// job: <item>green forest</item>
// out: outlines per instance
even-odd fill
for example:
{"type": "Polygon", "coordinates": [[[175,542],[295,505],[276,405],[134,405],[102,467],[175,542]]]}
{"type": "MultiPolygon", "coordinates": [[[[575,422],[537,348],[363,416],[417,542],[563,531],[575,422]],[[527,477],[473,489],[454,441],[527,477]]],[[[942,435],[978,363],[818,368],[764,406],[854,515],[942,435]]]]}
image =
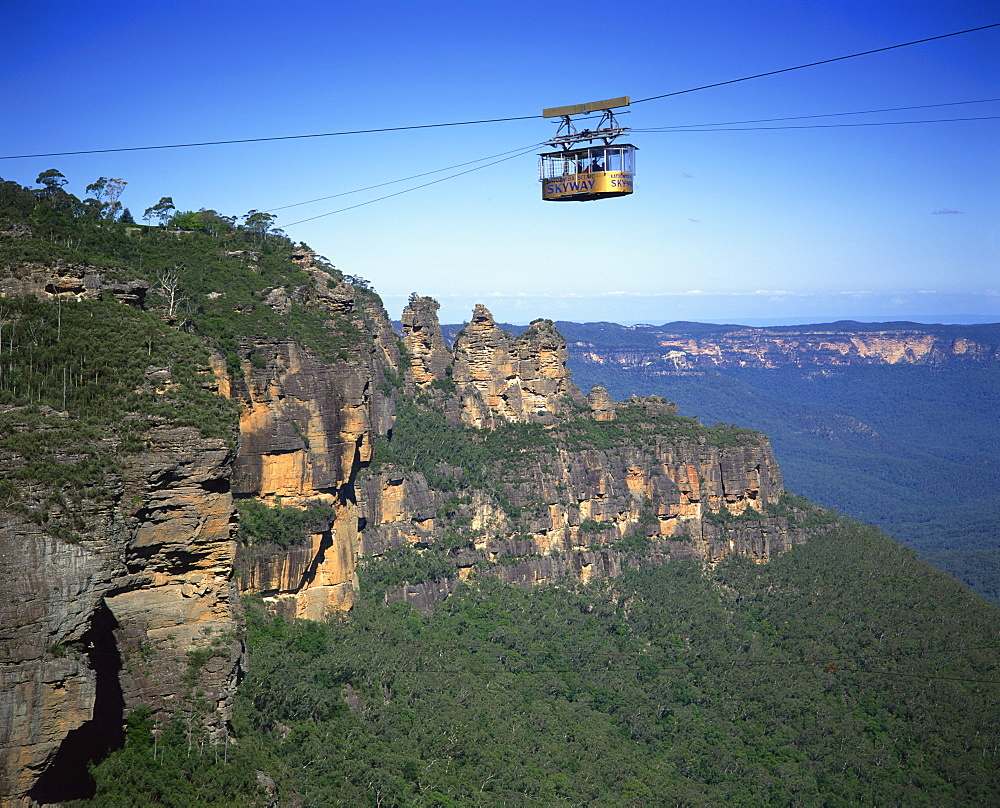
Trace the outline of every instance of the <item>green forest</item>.
{"type": "Polygon", "coordinates": [[[126,746],[93,769],[97,794],[83,805],[126,806],[141,792],[150,806],[271,804],[405,806],[514,805],[990,805],[1000,785],[997,751],[1000,721],[1000,612],[872,528],[843,519],[818,538],[763,565],[736,558],[707,571],[690,562],[641,567],[616,580],[585,586],[573,583],[530,590],[488,579],[463,587],[427,616],[400,602],[386,608],[379,578],[362,571],[363,600],[349,614],[322,623],[274,619],[252,602],[246,604],[250,673],[239,691],[232,739],[220,750],[178,724],[155,737],[141,714],[131,716],[126,746]]]}
{"type": "MultiPolygon", "coordinates": [[[[310,249],[296,244],[277,228],[274,215],[253,209],[243,216],[227,216],[213,210],[184,211],[175,209],[169,196],[145,211],[148,224],[137,225],[118,200],[127,182],[102,178],[86,188],[95,195],[82,200],[65,190],[68,179],[54,168],[39,175],[39,191],[0,179],[0,229],[7,225],[9,236],[0,239],[0,280],[32,265],[85,264],[100,270],[108,281],[145,280],[149,286],[146,307],[185,332],[197,333],[224,356],[233,371],[240,367],[240,352],[245,340],[292,337],[330,362],[346,359],[360,344],[363,336],[349,316],[337,317],[311,309],[293,295],[297,289],[312,289],[313,278],[289,258],[295,252],[310,249]],[[264,291],[281,287],[291,292],[291,310],[281,317],[261,299],[264,291]],[[117,182],[114,202],[102,190],[117,182]]],[[[359,296],[374,296],[365,280],[344,275],[320,255],[313,261],[336,281],[352,281],[359,296]]]]}

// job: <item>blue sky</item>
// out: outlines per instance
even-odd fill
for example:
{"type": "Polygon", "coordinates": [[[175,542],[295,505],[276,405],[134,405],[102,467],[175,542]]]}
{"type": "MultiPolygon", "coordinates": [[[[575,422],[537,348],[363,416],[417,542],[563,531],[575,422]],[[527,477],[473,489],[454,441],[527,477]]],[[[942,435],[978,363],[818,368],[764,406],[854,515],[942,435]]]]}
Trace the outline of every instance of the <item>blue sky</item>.
{"type": "MultiPolygon", "coordinates": [[[[0,177],[29,184],[48,167],[61,169],[77,194],[99,176],[126,178],[124,201],[136,217],[165,195],[183,209],[212,208],[227,214],[274,209],[289,236],[306,242],[346,272],[370,279],[395,318],[413,290],[441,300],[443,321],[461,321],[482,301],[502,320],[523,323],[535,318],[662,323],[670,320],[779,321],[932,315],[957,321],[969,316],[1000,318],[1000,120],[765,131],[634,132],[629,139],[639,147],[635,195],[626,199],[560,204],[541,202],[533,147],[554,133],[554,124],[539,118],[502,123],[186,149],[0,160],[0,177]],[[286,206],[518,150],[526,154],[428,187],[300,224],[292,223],[421,184],[454,171],[298,207],[286,206]]],[[[579,2],[573,5],[430,2],[44,2],[5,3],[0,68],[0,156],[300,134],[537,115],[543,108],[625,95],[642,98],[998,22],[996,2],[716,2],[693,4],[579,2]]],[[[1000,28],[635,105],[621,121],[637,130],[1000,98],[1000,28]]],[[[883,122],[1000,115],[1000,101],[786,123],[790,124],[883,122]]]]}

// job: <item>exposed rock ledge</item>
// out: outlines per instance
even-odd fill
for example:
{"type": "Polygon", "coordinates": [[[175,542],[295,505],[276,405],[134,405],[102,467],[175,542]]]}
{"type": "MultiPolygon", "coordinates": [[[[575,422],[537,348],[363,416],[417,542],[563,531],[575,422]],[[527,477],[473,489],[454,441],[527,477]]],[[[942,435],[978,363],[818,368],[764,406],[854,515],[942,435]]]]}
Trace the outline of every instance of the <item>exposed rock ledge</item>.
{"type": "MultiPolygon", "coordinates": [[[[26,794],[42,803],[58,798],[61,779],[84,776],[86,761],[121,740],[124,713],[140,705],[152,708],[155,719],[178,711],[195,714],[195,691],[210,705],[201,716],[211,734],[223,733],[243,658],[236,593],[232,581],[235,517],[229,485],[233,455],[221,440],[206,440],[193,428],[160,428],[150,432],[148,452],[125,458],[124,471],[109,478],[107,498],[84,502],[88,530],[77,544],[55,538],[20,512],[0,511],[0,576],[7,596],[0,601],[0,802],[7,805],[26,794]]],[[[0,477],[10,474],[25,458],[0,457],[0,477]]],[[[53,492],[39,489],[34,495],[42,501],[53,492]]]]}

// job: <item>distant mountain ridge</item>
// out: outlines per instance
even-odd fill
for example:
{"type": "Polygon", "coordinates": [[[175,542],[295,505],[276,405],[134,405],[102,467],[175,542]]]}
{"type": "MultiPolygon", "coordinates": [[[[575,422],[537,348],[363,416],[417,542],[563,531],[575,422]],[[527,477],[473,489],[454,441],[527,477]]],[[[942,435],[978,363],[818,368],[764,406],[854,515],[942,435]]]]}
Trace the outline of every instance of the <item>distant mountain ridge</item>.
{"type": "MultiPolygon", "coordinates": [[[[773,369],[786,366],[911,365],[937,366],[952,362],[970,362],[985,365],[1000,365],[1000,324],[954,325],[931,325],[909,322],[864,323],[846,320],[829,323],[761,328],[738,325],[721,325],[679,321],[658,326],[646,325],[625,326],[607,322],[588,323],[556,322],[557,327],[567,340],[571,363],[611,365],[619,369],[634,368],[648,374],[749,367],[773,369]]],[[[452,338],[462,326],[442,326],[446,338],[452,338]]],[[[524,327],[503,326],[515,334],[524,327]]]]}

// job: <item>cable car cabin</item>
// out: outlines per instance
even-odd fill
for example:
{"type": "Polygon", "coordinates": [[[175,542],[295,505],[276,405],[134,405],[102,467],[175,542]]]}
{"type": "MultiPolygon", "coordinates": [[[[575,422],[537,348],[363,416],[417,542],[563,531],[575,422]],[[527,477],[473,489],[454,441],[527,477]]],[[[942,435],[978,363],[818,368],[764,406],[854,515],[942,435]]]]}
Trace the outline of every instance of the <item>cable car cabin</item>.
{"type": "Polygon", "coordinates": [[[539,169],[543,201],[587,201],[628,195],[633,192],[634,164],[636,147],[628,144],[594,146],[540,154],[539,169]]]}

